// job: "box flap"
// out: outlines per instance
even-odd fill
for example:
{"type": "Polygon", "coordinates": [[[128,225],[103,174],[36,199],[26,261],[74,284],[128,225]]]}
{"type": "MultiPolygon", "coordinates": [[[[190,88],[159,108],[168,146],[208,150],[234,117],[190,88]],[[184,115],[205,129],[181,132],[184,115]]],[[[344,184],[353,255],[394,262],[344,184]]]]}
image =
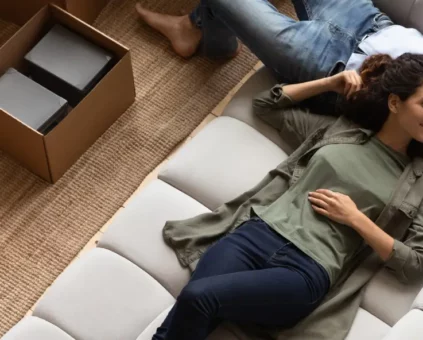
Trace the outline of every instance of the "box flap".
{"type": "Polygon", "coordinates": [[[52,179],[54,183],[115,121],[134,101],[135,92],[130,55],[128,52],[115,66],[96,86],[66,118],[48,134],[45,138],[46,153],[49,161],[52,179]]]}
{"type": "Polygon", "coordinates": [[[20,69],[24,62],[23,57],[34,45],[36,41],[40,38],[45,22],[47,22],[49,15],[49,11],[48,7],[44,7],[30,20],[10,39],[0,48],[0,75],[4,73],[7,69],[12,68],[20,69]]]}
{"type": "Polygon", "coordinates": [[[49,3],[53,3],[65,8],[65,0],[0,0],[0,17],[5,20],[10,21],[18,25],[23,25],[36,13],[44,6],[49,3]]]}
{"type": "Polygon", "coordinates": [[[122,58],[129,50],[124,46],[88,24],[58,7],[54,5],[50,5],[50,8],[53,18],[55,18],[57,22],[62,24],[66,26],[75,32],[79,33],[87,39],[110,51],[114,53],[117,57],[122,58]]]}
{"type": "Polygon", "coordinates": [[[11,116],[6,112],[0,109],[0,124],[1,128],[0,139],[0,148],[9,154],[15,159],[25,166],[30,170],[44,179],[51,182],[51,178],[46,155],[44,141],[44,136],[19,121],[11,116]]]}
{"type": "Polygon", "coordinates": [[[82,0],[67,0],[67,10],[71,13],[75,15],[88,23],[92,23],[97,17],[105,5],[107,4],[108,0],[88,0],[90,1],[85,0],[81,1],[82,0]]]}

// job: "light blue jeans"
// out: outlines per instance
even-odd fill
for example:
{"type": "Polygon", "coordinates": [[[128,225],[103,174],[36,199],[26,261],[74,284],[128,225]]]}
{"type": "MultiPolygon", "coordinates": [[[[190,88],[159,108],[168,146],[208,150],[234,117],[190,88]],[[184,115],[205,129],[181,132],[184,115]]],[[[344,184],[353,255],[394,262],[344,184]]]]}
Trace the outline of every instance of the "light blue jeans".
{"type": "Polygon", "coordinates": [[[371,0],[292,0],[300,22],[280,13],[268,0],[201,0],[199,6],[191,13],[190,18],[195,25],[202,29],[203,35],[201,46],[201,52],[210,58],[218,58],[233,55],[237,47],[237,37],[241,40],[263,63],[274,72],[278,81],[293,83],[309,81],[332,75],[343,70],[352,53],[357,50],[358,45],[364,37],[392,24],[391,20],[374,6],[371,0]]]}

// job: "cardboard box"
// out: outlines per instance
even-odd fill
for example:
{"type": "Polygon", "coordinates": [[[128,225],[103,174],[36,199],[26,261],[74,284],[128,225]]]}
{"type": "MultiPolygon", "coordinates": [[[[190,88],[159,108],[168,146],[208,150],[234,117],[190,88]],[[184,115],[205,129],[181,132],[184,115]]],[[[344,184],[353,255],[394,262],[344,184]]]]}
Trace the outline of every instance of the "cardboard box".
{"type": "Polygon", "coordinates": [[[0,0],[0,18],[7,21],[13,22],[20,26],[24,24],[43,7],[50,3],[55,4],[66,10],[70,13],[85,21],[90,24],[94,21],[108,1],[109,0],[0,0]]]}
{"type": "Polygon", "coordinates": [[[48,181],[55,183],[66,171],[114,122],[133,102],[135,97],[135,89],[130,54],[128,49],[55,5],[48,5],[42,9],[21,28],[7,43],[0,48],[0,75],[12,67],[25,74],[25,66],[24,57],[56,22],[80,34],[87,39],[112,52],[116,57],[116,63],[113,67],[81,102],[51,131],[46,136],[19,121],[4,111],[0,109],[0,148],[9,154],[33,172],[48,181]]]}

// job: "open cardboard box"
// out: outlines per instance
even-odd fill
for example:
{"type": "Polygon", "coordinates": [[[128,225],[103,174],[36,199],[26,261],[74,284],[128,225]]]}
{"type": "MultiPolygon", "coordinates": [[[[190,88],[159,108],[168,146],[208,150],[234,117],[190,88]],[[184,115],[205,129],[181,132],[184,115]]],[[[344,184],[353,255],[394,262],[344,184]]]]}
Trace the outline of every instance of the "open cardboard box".
{"type": "Polygon", "coordinates": [[[55,23],[59,23],[78,33],[98,45],[114,53],[116,61],[114,66],[76,107],[52,130],[44,135],[32,129],[0,109],[0,148],[9,154],[33,172],[49,182],[55,183],[66,171],[113,123],[134,101],[135,91],[130,54],[128,49],[82,21],[53,4],[43,8],[20,29],[0,50],[0,75],[11,67],[25,73],[24,56],[42,37],[55,23]]]}
{"type": "Polygon", "coordinates": [[[0,0],[0,18],[14,23],[20,26],[24,24],[36,13],[44,6],[50,3],[56,4],[74,15],[90,24],[94,21],[108,1],[109,0],[0,0]]]}

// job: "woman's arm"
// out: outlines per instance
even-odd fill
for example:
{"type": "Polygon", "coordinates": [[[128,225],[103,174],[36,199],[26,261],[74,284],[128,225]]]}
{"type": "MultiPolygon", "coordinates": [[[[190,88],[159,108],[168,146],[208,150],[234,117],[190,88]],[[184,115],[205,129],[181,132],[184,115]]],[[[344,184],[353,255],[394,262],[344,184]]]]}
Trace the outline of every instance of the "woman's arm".
{"type": "Polygon", "coordinates": [[[332,91],[332,87],[331,78],[324,78],[315,80],[303,83],[295,84],[291,84],[283,86],[284,93],[289,97],[295,102],[299,102],[326,92],[332,91]]]}
{"type": "Polygon", "coordinates": [[[313,208],[316,212],[345,225],[349,226],[358,232],[370,247],[372,247],[384,262],[386,267],[394,273],[401,282],[409,282],[418,280],[423,278],[423,204],[408,231],[406,241],[402,242],[393,238],[380,228],[359,210],[349,196],[324,189],[320,189],[313,192],[309,193],[309,199],[313,208]]]}
{"type": "Polygon", "coordinates": [[[419,281],[423,278],[423,226],[420,222],[421,216],[414,220],[408,231],[407,240],[402,242],[393,238],[381,229],[366,216],[361,213],[352,224],[352,226],[378,254],[385,263],[386,268],[392,272],[403,283],[419,281]]]}
{"type": "Polygon", "coordinates": [[[299,102],[320,94],[331,91],[333,91],[344,95],[348,98],[353,93],[361,89],[362,85],[362,81],[361,78],[356,71],[344,71],[333,76],[303,83],[286,85],[283,87],[285,95],[291,98],[292,101],[299,102]]]}
{"type": "Polygon", "coordinates": [[[335,122],[337,118],[332,116],[314,114],[302,107],[298,107],[294,101],[284,93],[284,86],[276,85],[271,89],[263,92],[253,100],[253,113],[264,122],[275,129],[283,139],[290,147],[292,151],[296,149],[311,135],[317,130],[331,125],[335,122]]]}
{"type": "Polygon", "coordinates": [[[284,139],[288,140],[292,148],[295,149],[309,137],[317,129],[326,127],[334,123],[336,118],[331,116],[314,114],[303,108],[299,108],[297,104],[302,101],[313,96],[329,91],[335,91],[340,93],[353,92],[361,88],[361,79],[355,71],[346,71],[331,77],[299,84],[287,85],[277,85],[259,94],[253,101],[253,110],[255,115],[271,126],[275,128],[284,139]]]}
{"type": "Polygon", "coordinates": [[[380,228],[370,219],[365,215],[359,211],[356,215],[352,220],[350,226],[360,234],[366,242],[380,257],[385,262],[391,257],[394,245],[394,238],[392,237],[380,228]]]}
{"type": "Polygon", "coordinates": [[[360,90],[362,86],[362,82],[361,78],[356,71],[345,71],[329,77],[297,84],[284,84],[276,85],[269,90],[267,90],[259,94],[253,101],[253,107],[256,113],[261,113],[264,111],[275,109],[283,109],[292,107],[305,100],[323,93],[333,91],[348,97],[356,91],[360,90]]]}
{"type": "Polygon", "coordinates": [[[369,246],[373,248],[383,261],[390,259],[394,244],[394,239],[380,228],[371,220],[357,208],[357,206],[349,196],[326,189],[319,189],[314,192],[309,192],[309,200],[312,204],[312,208],[317,212],[339,223],[349,226],[358,232],[363,238],[369,246]]]}

